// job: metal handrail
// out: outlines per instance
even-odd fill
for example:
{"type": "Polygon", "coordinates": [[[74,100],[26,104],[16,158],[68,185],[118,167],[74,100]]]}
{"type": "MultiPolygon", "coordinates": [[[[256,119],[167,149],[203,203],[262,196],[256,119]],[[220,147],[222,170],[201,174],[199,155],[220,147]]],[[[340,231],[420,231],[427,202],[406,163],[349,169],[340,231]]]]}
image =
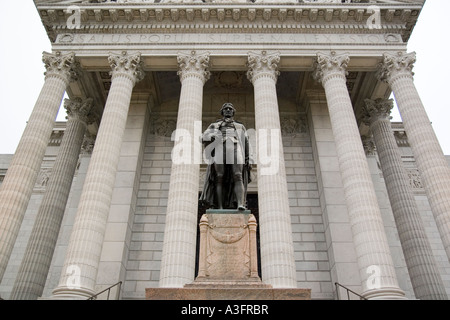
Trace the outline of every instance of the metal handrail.
{"type": "Polygon", "coordinates": [[[96,294],[91,296],[86,300],[96,300],[97,297],[101,294],[107,291],[108,291],[107,300],[109,300],[110,294],[111,289],[117,286],[118,286],[118,289],[117,300],[119,300],[121,287],[122,283],[122,281],[119,281],[119,282],[111,286],[96,294]]]}
{"type": "Polygon", "coordinates": [[[352,290],[342,285],[337,282],[335,282],[337,298],[339,301],[339,290],[338,286],[344,288],[347,292],[347,297],[349,301],[350,299],[350,293],[352,293],[360,298],[360,300],[367,300],[366,298],[352,290]]]}

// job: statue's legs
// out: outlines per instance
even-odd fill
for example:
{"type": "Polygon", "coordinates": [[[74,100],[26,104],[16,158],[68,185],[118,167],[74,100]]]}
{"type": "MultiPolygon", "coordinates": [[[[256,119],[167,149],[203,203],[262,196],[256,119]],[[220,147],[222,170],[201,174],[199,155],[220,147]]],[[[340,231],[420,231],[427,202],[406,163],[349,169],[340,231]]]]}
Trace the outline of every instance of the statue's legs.
{"type": "Polygon", "coordinates": [[[223,179],[225,171],[225,166],[226,165],[222,164],[215,163],[216,179],[216,184],[215,188],[216,192],[216,197],[218,209],[223,209],[223,179]]]}
{"type": "Polygon", "coordinates": [[[244,200],[245,193],[243,181],[243,174],[242,176],[243,169],[243,165],[241,164],[236,164],[232,165],[234,184],[234,191],[236,196],[237,202],[237,206],[239,210],[245,210],[245,198],[244,200]]]}

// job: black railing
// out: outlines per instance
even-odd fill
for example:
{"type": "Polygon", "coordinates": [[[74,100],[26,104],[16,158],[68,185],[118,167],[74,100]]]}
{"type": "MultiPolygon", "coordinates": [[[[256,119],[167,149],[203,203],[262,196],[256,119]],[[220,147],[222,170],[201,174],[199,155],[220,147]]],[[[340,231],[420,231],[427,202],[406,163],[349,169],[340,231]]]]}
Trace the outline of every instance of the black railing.
{"type": "Polygon", "coordinates": [[[115,288],[113,287],[118,287],[117,290],[116,299],[114,300],[119,300],[120,296],[121,287],[122,283],[120,280],[119,282],[111,286],[96,294],[88,298],[87,300],[97,300],[97,297],[102,294],[106,292],[107,292],[107,296],[106,300],[110,300],[110,295],[111,289],[115,288]]]}
{"type": "Polygon", "coordinates": [[[339,291],[340,291],[339,287],[340,287],[346,290],[348,300],[350,300],[351,299],[350,294],[351,293],[357,296],[361,300],[367,300],[367,299],[363,297],[363,296],[348,288],[336,282],[335,284],[336,288],[337,299],[340,300],[340,296],[339,291]]]}

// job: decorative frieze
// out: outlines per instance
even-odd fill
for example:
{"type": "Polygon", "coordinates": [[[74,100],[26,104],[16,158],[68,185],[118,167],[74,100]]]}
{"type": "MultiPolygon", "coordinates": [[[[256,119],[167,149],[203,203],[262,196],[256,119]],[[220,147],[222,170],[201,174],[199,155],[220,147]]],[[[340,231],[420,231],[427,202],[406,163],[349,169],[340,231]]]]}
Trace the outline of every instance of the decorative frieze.
{"type": "Polygon", "coordinates": [[[163,118],[153,119],[152,117],[151,132],[154,134],[158,136],[165,137],[171,137],[174,132],[175,132],[176,128],[176,119],[171,119],[163,118]]]}
{"type": "MultiPolygon", "coordinates": [[[[302,21],[306,22],[315,22],[325,23],[334,21],[339,22],[360,22],[362,28],[371,28],[365,22],[372,14],[369,9],[351,7],[344,4],[335,4],[336,8],[324,7],[314,2],[314,6],[302,4],[297,5],[287,4],[283,0],[283,4],[273,3],[265,6],[248,3],[243,4],[231,3],[201,3],[201,5],[172,3],[163,3],[147,4],[144,9],[140,2],[140,8],[132,5],[121,4],[120,8],[115,2],[108,5],[90,4],[81,4],[78,9],[83,22],[91,20],[106,23],[119,21],[128,22],[145,22],[153,20],[157,22],[185,20],[190,21],[200,20],[209,22],[230,20],[242,23],[258,20],[284,22],[289,23],[302,21]]],[[[397,8],[386,7],[380,4],[380,21],[384,17],[384,22],[379,28],[390,29],[395,25],[402,26],[417,18],[420,11],[420,7],[405,8],[404,5],[397,8]]],[[[44,21],[61,26],[66,22],[68,14],[66,8],[53,6],[49,8],[42,6],[40,13],[44,21]]]]}
{"type": "Polygon", "coordinates": [[[300,117],[295,118],[289,117],[285,117],[281,118],[280,122],[281,126],[281,132],[283,137],[294,137],[298,134],[303,133],[308,133],[307,120],[305,115],[301,115],[300,117]]]}

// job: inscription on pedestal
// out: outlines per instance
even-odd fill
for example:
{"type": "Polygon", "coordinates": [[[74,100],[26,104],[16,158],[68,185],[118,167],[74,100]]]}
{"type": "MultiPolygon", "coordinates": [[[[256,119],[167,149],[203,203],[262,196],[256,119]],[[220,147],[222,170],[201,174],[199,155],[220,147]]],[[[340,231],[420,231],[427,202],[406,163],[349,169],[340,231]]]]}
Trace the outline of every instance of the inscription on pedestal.
{"type": "Polygon", "coordinates": [[[255,217],[249,211],[245,214],[239,213],[219,212],[211,213],[211,211],[221,211],[219,210],[208,210],[209,213],[202,216],[200,223],[200,242],[199,273],[196,282],[215,281],[221,281],[225,282],[236,281],[260,281],[257,271],[257,266],[256,229],[257,225],[255,217]]]}

